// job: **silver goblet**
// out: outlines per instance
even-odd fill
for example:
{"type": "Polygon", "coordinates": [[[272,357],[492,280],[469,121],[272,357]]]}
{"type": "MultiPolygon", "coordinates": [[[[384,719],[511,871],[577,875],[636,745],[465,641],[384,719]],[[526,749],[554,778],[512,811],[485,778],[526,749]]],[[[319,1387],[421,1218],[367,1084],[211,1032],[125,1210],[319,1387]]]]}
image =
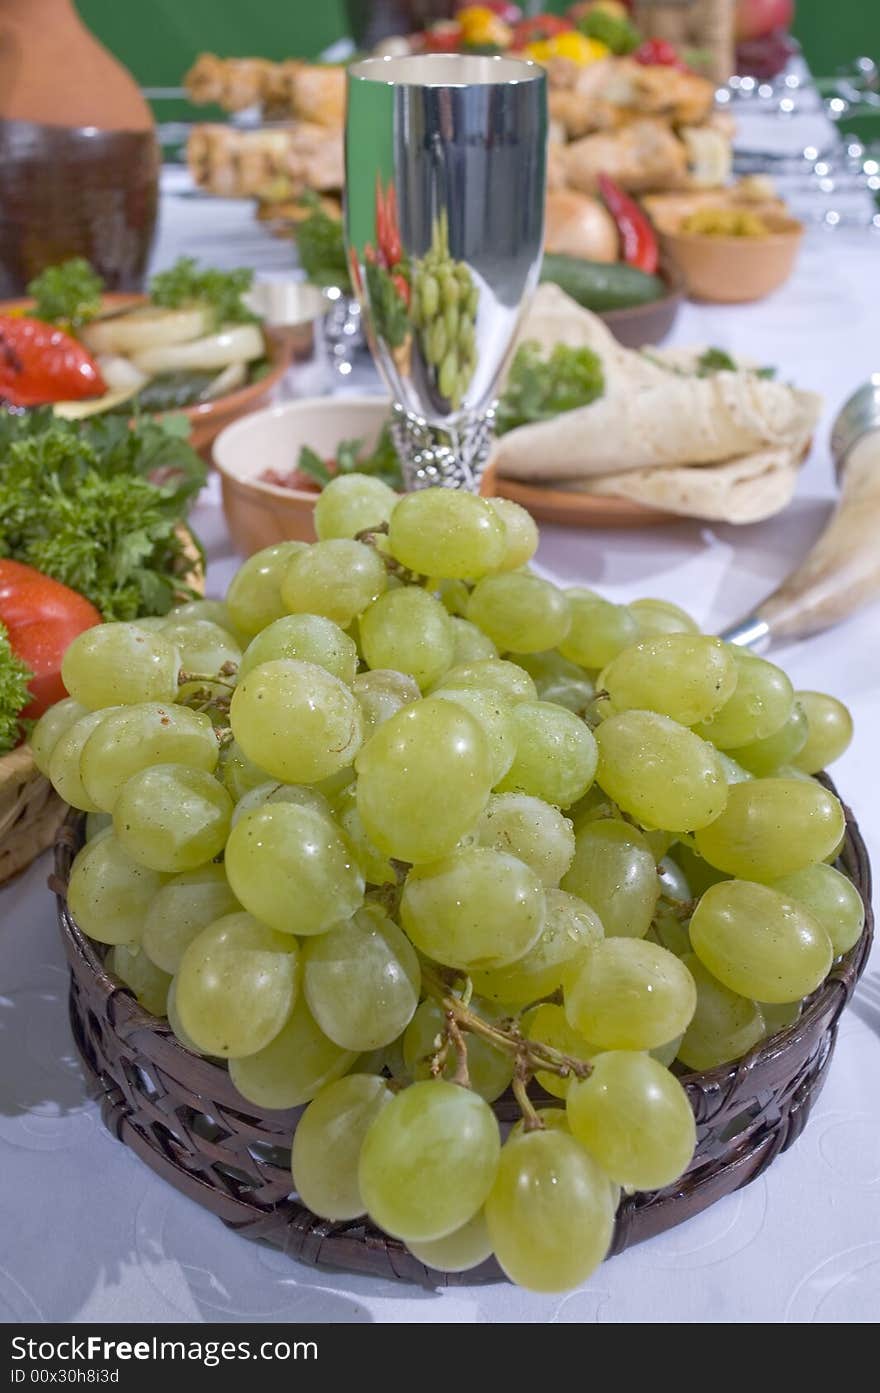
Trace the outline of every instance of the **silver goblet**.
{"type": "Polygon", "coordinates": [[[394,431],[407,489],[436,484],[477,489],[491,444],[494,398],[499,378],[539,272],[543,243],[547,125],[546,79],[542,68],[534,63],[489,56],[428,55],[367,59],[349,68],[346,138],[345,232],[352,274],[363,308],[371,349],[394,400],[394,431]]]}

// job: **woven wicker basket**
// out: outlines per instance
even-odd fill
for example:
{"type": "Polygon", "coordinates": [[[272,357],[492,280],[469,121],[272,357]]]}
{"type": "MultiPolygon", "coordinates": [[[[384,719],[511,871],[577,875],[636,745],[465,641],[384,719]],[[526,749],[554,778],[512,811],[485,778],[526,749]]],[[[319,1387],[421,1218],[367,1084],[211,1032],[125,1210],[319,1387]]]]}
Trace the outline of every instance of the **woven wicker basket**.
{"type": "MultiPolygon", "coordinates": [[[[74,814],[61,830],[56,845],[54,878],[60,928],[71,971],[70,1014],[75,1041],[99,1097],[105,1126],[166,1180],[246,1236],[268,1242],[300,1260],[426,1284],[469,1284],[502,1276],[494,1261],[459,1276],[433,1273],[414,1258],[404,1246],[362,1220],[333,1224],[317,1218],[291,1194],[290,1139],[300,1110],[256,1114],[236,1091],[224,1067],[184,1051],[165,1024],[144,1011],[125,988],[103,970],[101,949],[83,936],[67,911],[65,892],[71,862],[82,837],[82,818],[74,814]]],[[[685,1176],[672,1187],[623,1199],[619,1208],[612,1253],[681,1223],[753,1179],[799,1136],[826,1076],[841,1015],[867,959],[872,935],[870,868],[859,830],[847,809],[847,835],[840,862],[864,898],[867,920],[861,940],[836,966],[793,1025],[757,1047],[734,1065],[682,1077],[696,1115],[698,1140],[694,1161],[685,1176]]],[[[520,1114],[514,1101],[506,1096],[494,1106],[500,1121],[513,1121],[520,1114]]]]}
{"type": "Polygon", "coordinates": [[[53,843],[67,812],[67,807],[54,791],[49,782],[39,771],[27,746],[21,746],[0,757],[0,885],[20,872],[53,843]]]}

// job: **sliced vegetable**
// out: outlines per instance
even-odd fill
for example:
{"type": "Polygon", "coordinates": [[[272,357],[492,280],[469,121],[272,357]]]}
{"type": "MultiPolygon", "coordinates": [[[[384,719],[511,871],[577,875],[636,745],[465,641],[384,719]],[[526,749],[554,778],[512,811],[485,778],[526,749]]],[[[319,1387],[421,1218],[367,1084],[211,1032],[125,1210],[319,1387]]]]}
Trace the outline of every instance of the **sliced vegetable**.
{"type": "Polygon", "coordinates": [[[148,350],[182,343],[202,337],[211,326],[211,311],[204,306],[192,305],[182,309],[169,309],[147,304],[105,316],[84,327],[81,336],[83,342],[95,353],[130,356],[148,350]]]}
{"type": "Polygon", "coordinates": [[[106,390],[106,385],[97,364],[88,351],[75,339],[54,326],[37,319],[0,315],[0,396],[13,406],[27,407],[62,400],[101,396],[106,390]]]}
{"type": "Polygon", "coordinates": [[[241,387],[247,381],[248,373],[245,363],[238,362],[229,365],[218,373],[201,393],[199,400],[204,401],[214,400],[241,387]]]}
{"type": "Polygon", "coordinates": [[[36,718],[48,707],[67,695],[61,679],[61,661],[68,645],[81,632],[102,622],[99,611],[80,594],[29,566],[8,559],[0,561],[0,620],[5,627],[13,650],[32,673],[28,686],[31,699],[19,713],[25,718],[36,718]]]}
{"type": "Polygon", "coordinates": [[[98,398],[76,401],[64,401],[55,403],[53,409],[55,416],[66,421],[81,421],[93,416],[117,410],[128,402],[130,411],[134,408],[135,389],[128,388],[109,392],[98,398]]]}
{"type": "Polygon", "coordinates": [[[265,354],[265,345],[261,329],[255,324],[226,325],[216,333],[186,342],[170,344],[144,350],[133,355],[133,362],[137,368],[148,375],[185,369],[221,369],[232,363],[241,363],[260,358],[265,354]]]}
{"type": "Polygon", "coordinates": [[[129,358],[114,354],[99,354],[96,359],[103,375],[107,387],[110,392],[118,393],[123,391],[136,392],[144,385],[147,379],[145,375],[136,368],[129,358]]]}
{"type": "Polygon", "coordinates": [[[647,274],[622,262],[611,265],[586,261],[574,257],[545,254],[539,279],[558,284],[564,291],[584,307],[598,313],[653,302],[667,294],[666,285],[660,277],[647,274]]]}
{"type": "Polygon", "coordinates": [[[84,258],[74,257],[58,265],[48,267],[28,284],[27,293],[35,299],[34,317],[49,322],[59,322],[76,329],[93,319],[100,313],[104,282],[84,258]]]}
{"type": "Polygon", "coordinates": [[[615,221],[620,234],[623,259],[626,263],[650,275],[656,271],[659,260],[659,251],[657,237],[647,216],[638,204],[607,175],[601,173],[598,177],[599,190],[605,204],[615,221]]]}

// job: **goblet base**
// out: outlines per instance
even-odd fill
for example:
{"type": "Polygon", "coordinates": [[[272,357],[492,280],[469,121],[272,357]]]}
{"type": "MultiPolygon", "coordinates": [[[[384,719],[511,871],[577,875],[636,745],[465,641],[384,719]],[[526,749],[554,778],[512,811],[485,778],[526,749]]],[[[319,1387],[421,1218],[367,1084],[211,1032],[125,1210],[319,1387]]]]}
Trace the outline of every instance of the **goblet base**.
{"type": "Polygon", "coordinates": [[[494,436],[495,403],[482,412],[463,416],[453,424],[441,427],[395,403],[392,410],[391,433],[401,464],[405,488],[409,491],[430,487],[459,488],[478,493],[494,436]]]}

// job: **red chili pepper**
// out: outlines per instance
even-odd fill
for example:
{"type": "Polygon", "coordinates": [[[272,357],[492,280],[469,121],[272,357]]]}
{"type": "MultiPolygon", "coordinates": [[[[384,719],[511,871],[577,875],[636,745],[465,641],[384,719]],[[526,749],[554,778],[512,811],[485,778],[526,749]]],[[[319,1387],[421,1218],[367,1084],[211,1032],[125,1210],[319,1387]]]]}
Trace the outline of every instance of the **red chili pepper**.
{"type": "Polygon", "coordinates": [[[623,261],[649,274],[656,272],[659,258],[657,238],[649,219],[638,204],[604,173],[598,176],[599,192],[617,226],[621,239],[623,261]]]}
{"type": "Polygon", "coordinates": [[[396,190],[393,182],[389,182],[386,198],[385,207],[386,240],[383,248],[389,270],[401,261],[403,252],[399,226],[396,190]]]}
{"type": "Polygon", "coordinates": [[[28,686],[32,699],[21,714],[27,718],[38,717],[48,707],[68,695],[61,680],[61,663],[68,645],[79,633],[102,622],[101,614],[89,601],[76,592],[31,567],[15,561],[0,559],[0,619],[6,627],[12,649],[25,663],[34,675],[28,686]]]}
{"type": "Polygon", "coordinates": [[[400,298],[408,310],[411,297],[411,290],[409,282],[403,274],[398,272],[393,274],[391,278],[400,298]]]}
{"type": "Polygon", "coordinates": [[[103,395],[108,389],[94,359],[78,341],[55,326],[36,319],[0,315],[0,397],[13,406],[27,407],[66,400],[74,400],[103,395]]]}
{"type": "Polygon", "coordinates": [[[644,41],[632,56],[635,61],[645,66],[668,66],[686,70],[686,66],[681,60],[677,49],[667,40],[660,38],[653,38],[644,41]]]}
{"type": "Polygon", "coordinates": [[[385,248],[387,241],[387,217],[384,191],[380,175],[377,173],[375,183],[375,229],[377,246],[380,258],[384,261],[385,257],[385,248]]]}
{"type": "Polygon", "coordinates": [[[561,33],[573,30],[575,26],[570,19],[551,14],[543,14],[531,18],[525,19],[515,25],[513,32],[512,49],[519,50],[533,42],[551,38],[561,33]]]}

